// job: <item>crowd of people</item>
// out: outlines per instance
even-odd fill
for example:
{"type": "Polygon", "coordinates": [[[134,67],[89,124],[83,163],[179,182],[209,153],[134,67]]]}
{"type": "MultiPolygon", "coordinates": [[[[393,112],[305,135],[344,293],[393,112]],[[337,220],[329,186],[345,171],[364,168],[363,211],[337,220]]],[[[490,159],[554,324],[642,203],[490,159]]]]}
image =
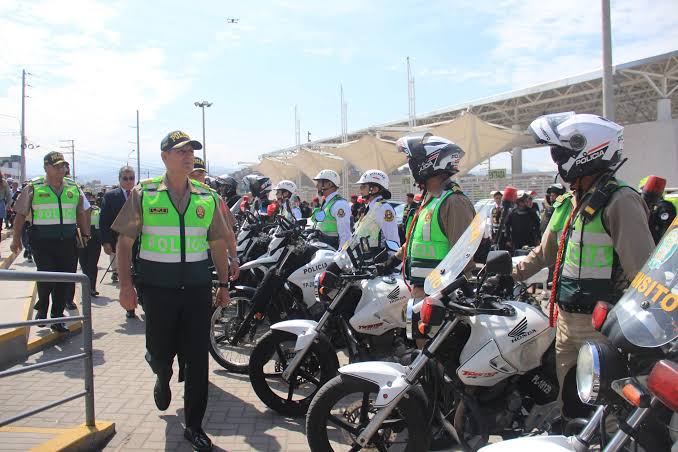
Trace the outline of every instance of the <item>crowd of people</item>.
{"type": "MultiPolygon", "coordinates": [[[[34,257],[38,270],[76,272],[77,260],[90,279],[92,296],[97,296],[97,263],[102,249],[109,257],[112,280],[119,283],[121,305],[132,318],[140,301],[145,312],[147,361],[157,378],[153,393],[158,409],[166,410],[172,398],[169,385],[175,355],[180,361],[180,380],[185,380],[185,436],[196,450],[210,450],[211,442],[201,427],[207,401],[209,325],[210,305],[229,306],[229,282],[238,278],[234,212],[250,212],[261,217],[281,216],[293,223],[307,217],[326,242],[337,248],[349,241],[368,212],[378,225],[366,239],[370,248],[384,249],[387,240],[400,247],[381,266],[384,270],[404,265],[404,275],[414,298],[424,298],[424,280],[454,246],[476,214],[473,204],[453,178],[465,152],[451,140],[426,133],[408,135],[397,140],[396,149],[406,154],[410,170],[421,195],[408,193],[399,228],[390,200],[389,176],[376,168],[363,173],[356,184],[360,192],[346,200],[338,193],[342,183],[337,172],[326,168],[313,177],[318,195],[309,202],[300,200],[296,183],[285,179],[274,185],[267,176],[249,175],[242,180],[246,193],[238,194],[239,181],[229,176],[208,177],[204,162],[193,154],[203,146],[181,131],[171,132],[162,140],[159,153],[167,170],[163,175],[141,181],[130,166],[120,168],[117,188],[97,195],[82,190],[67,174],[67,164],[59,151],[44,156],[45,175],[29,181],[21,190],[15,181],[0,181],[0,213],[13,210],[14,234],[11,251],[34,257]]],[[[571,373],[579,346],[587,339],[606,340],[591,328],[591,313],[596,300],[614,302],[650,254],[656,242],[675,217],[675,208],[661,199],[666,181],[652,175],[641,187],[642,194],[615,177],[623,151],[623,127],[594,115],[572,113],[537,117],[529,129],[538,144],[549,146],[563,183],[549,186],[541,210],[535,201],[536,192],[511,187],[491,193],[493,202],[485,239],[485,253],[494,248],[527,256],[514,270],[513,277],[521,282],[547,266],[553,273],[549,318],[558,331],[556,338],[558,380],[561,385],[571,373]],[[590,153],[603,142],[604,152],[590,153]]],[[[51,296],[51,317],[61,317],[65,308],[72,306],[74,287],[66,283],[38,283],[37,318],[46,318],[51,296]]],[[[64,324],[55,324],[54,331],[65,331],[64,324]]]]}

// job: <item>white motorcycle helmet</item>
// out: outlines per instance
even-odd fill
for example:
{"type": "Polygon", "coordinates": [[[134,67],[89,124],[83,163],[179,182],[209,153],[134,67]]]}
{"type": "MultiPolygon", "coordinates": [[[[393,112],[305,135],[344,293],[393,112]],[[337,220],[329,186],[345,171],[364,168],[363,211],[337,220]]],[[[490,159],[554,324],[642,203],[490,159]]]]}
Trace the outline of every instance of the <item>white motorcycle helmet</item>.
{"type": "Polygon", "coordinates": [[[340,187],[340,178],[338,173],[332,170],[328,169],[324,169],[319,172],[313,179],[314,181],[321,180],[328,180],[333,183],[336,187],[340,187]]]}
{"type": "Polygon", "coordinates": [[[623,127],[600,116],[589,114],[577,114],[572,112],[545,115],[533,120],[528,129],[538,143],[551,146],[551,157],[558,166],[559,173],[564,181],[571,183],[584,176],[601,172],[615,165],[620,161],[623,148],[623,127]]]}
{"type": "Polygon", "coordinates": [[[391,194],[389,190],[389,179],[388,175],[384,172],[376,169],[372,169],[363,173],[360,178],[355,184],[357,185],[368,184],[372,184],[376,185],[380,187],[380,192],[385,199],[390,199],[391,194]]]}
{"type": "Polygon", "coordinates": [[[285,190],[289,192],[290,193],[290,197],[296,192],[297,188],[296,184],[293,182],[289,180],[282,180],[276,184],[272,189],[273,190],[285,190]]]}

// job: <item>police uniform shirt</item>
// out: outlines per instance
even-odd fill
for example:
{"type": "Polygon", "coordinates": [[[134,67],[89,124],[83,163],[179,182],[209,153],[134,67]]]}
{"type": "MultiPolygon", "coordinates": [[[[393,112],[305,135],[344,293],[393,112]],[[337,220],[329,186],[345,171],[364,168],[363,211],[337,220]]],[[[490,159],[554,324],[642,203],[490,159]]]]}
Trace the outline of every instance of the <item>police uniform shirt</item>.
{"type": "Polygon", "coordinates": [[[389,203],[385,202],[381,196],[378,196],[368,204],[368,213],[376,209],[375,215],[376,223],[381,227],[381,236],[380,245],[382,248],[387,240],[395,241],[396,243],[400,244],[397,222],[395,218],[395,212],[393,208],[389,203]]]}
{"type": "MultiPolygon", "coordinates": [[[[338,199],[333,205],[330,214],[337,220],[337,230],[339,238],[339,248],[350,239],[352,234],[351,230],[350,219],[351,212],[349,203],[344,199],[338,199]]],[[[333,192],[327,196],[322,206],[328,205],[335,196],[338,196],[338,192],[333,192]]]]}
{"type": "MultiPolygon", "coordinates": [[[[15,203],[13,208],[16,213],[20,215],[26,216],[29,221],[31,220],[31,209],[33,197],[33,186],[29,183],[21,192],[15,203]]],[[[84,208],[85,197],[81,192],[76,210],[79,215],[89,209],[84,208]]],[[[50,186],[57,196],[60,196],[65,186],[66,182],[65,179],[59,191],[54,186],[50,186]]]]}
{"type": "MultiPolygon", "coordinates": [[[[140,235],[142,230],[141,199],[141,186],[137,185],[132,190],[127,200],[123,206],[111,227],[115,231],[119,234],[135,239],[140,235]]],[[[177,194],[172,192],[167,185],[167,179],[165,175],[161,184],[158,186],[158,190],[168,190],[169,196],[176,209],[181,213],[185,211],[190,201],[191,194],[200,194],[199,190],[187,181],[189,188],[181,197],[177,194]]],[[[225,240],[227,235],[227,227],[221,210],[217,207],[214,212],[213,218],[207,232],[207,241],[225,240]]]]}

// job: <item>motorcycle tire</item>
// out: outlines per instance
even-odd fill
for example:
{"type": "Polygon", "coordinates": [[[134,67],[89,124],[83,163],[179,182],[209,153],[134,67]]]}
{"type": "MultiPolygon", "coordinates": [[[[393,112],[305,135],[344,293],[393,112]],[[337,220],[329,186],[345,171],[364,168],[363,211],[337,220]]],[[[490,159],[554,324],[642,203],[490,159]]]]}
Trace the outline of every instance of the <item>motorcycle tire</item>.
{"type": "MultiPolygon", "coordinates": [[[[306,419],[306,432],[308,444],[312,452],[324,452],[333,451],[328,434],[328,425],[331,411],[337,403],[350,394],[368,394],[372,400],[376,398],[378,391],[378,386],[373,383],[347,375],[340,374],[326,383],[316,395],[310,405],[306,419]]],[[[416,397],[408,396],[400,400],[394,413],[399,413],[403,420],[408,432],[408,439],[405,452],[425,451],[429,450],[430,436],[430,425],[426,424],[430,417],[426,413],[425,405],[416,397]]],[[[349,435],[355,440],[356,434],[349,435]]],[[[362,430],[358,426],[357,431],[362,430]]],[[[370,443],[365,447],[370,447],[370,443]]]]}
{"type": "Polygon", "coordinates": [[[251,306],[251,299],[248,293],[238,290],[233,290],[229,293],[231,300],[231,305],[227,308],[217,307],[213,309],[210,321],[210,353],[213,359],[224,369],[234,373],[247,374],[249,367],[249,357],[258,339],[269,330],[270,325],[279,321],[279,315],[275,312],[267,312],[265,317],[258,322],[253,333],[244,338],[237,345],[230,345],[229,339],[248,316],[251,306]]]}
{"type": "Polygon", "coordinates": [[[336,375],[338,368],[338,363],[336,355],[332,356],[333,350],[327,350],[314,343],[309,350],[292,378],[294,385],[282,379],[282,372],[295,354],[293,348],[298,336],[291,333],[275,330],[271,330],[262,337],[256,345],[250,357],[249,370],[250,381],[257,396],[271,409],[285,416],[298,417],[305,415],[314,396],[327,381],[336,375]],[[295,386],[302,391],[309,383],[315,387],[305,388],[308,394],[293,400],[295,386]],[[266,374],[265,369],[274,357],[276,355],[276,363],[272,374],[266,374]],[[283,343],[291,343],[291,354],[290,356],[283,347],[283,343]],[[280,396],[281,393],[287,394],[286,398],[280,396]],[[282,353],[284,360],[279,361],[282,353]]]}

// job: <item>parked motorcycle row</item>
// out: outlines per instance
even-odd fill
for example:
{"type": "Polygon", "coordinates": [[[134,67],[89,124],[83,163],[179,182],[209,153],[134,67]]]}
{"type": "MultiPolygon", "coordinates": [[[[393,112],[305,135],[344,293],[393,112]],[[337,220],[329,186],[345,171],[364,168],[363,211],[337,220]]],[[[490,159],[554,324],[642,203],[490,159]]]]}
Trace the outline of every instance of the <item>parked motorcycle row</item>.
{"type": "MultiPolygon", "coordinates": [[[[678,328],[678,285],[674,291],[678,269],[678,221],[673,224],[620,301],[614,306],[599,302],[592,316],[593,325],[608,340],[585,343],[578,355],[575,389],[563,388],[563,396],[581,399],[581,418],[562,419],[555,365],[555,332],[536,299],[510,277],[514,263],[507,251],[491,251],[481,271],[471,275],[469,265],[483,238],[487,221],[480,212],[442,262],[426,277],[424,300],[413,300],[402,276],[379,266],[398,245],[388,242],[385,250],[371,249],[367,238],[378,224],[370,213],[358,223],[351,240],[338,251],[324,242],[324,236],[301,220],[294,224],[279,216],[272,221],[248,212],[239,214],[241,221],[237,238],[242,277],[231,289],[231,307],[215,309],[212,317],[211,354],[228,371],[249,375],[254,392],[269,408],[284,416],[305,416],[307,442],[311,451],[351,450],[406,451],[448,450],[455,447],[468,451],[548,451],[627,450],[678,451],[678,365],[676,359],[678,328]],[[487,445],[491,437],[501,437],[502,441],[487,445]]],[[[544,274],[533,277],[534,281],[545,281],[544,274]]]]}

